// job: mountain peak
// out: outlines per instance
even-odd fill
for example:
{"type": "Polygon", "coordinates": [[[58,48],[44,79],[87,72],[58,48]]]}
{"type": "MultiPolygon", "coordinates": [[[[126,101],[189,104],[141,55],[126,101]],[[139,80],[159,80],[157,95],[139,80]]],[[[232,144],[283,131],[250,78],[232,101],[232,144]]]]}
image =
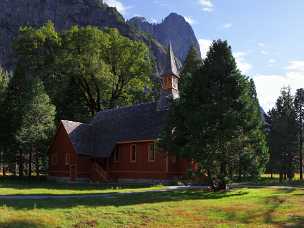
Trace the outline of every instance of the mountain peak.
{"type": "Polygon", "coordinates": [[[132,18],[128,21],[132,23],[138,22],[136,23],[143,23],[148,22],[146,18],[141,16],[136,16],[132,18]]]}
{"type": "Polygon", "coordinates": [[[158,24],[154,24],[147,22],[147,20],[144,21],[137,17],[131,19],[127,22],[142,31],[150,34],[165,47],[167,47],[171,41],[173,50],[177,58],[183,62],[185,60],[189,50],[193,45],[197,52],[200,56],[200,49],[198,41],[190,24],[186,22],[184,17],[176,13],[170,13],[162,22],[158,24]]]}
{"type": "Polygon", "coordinates": [[[173,21],[181,23],[186,22],[185,18],[183,16],[173,12],[174,13],[170,13],[164,20],[165,21],[173,21]]]}

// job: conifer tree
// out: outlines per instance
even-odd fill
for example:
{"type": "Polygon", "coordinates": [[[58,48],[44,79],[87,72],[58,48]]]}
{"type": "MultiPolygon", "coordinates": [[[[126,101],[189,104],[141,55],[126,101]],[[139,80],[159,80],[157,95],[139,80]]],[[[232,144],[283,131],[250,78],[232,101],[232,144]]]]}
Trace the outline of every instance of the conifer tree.
{"type": "Polygon", "coordinates": [[[12,78],[10,80],[6,91],[5,98],[3,105],[5,108],[1,113],[1,128],[6,130],[2,136],[2,140],[5,153],[3,157],[9,168],[11,172],[15,174],[16,172],[16,164],[19,170],[18,172],[21,177],[24,173],[24,151],[19,146],[16,140],[16,131],[20,128],[21,124],[23,106],[24,106],[26,98],[26,89],[30,82],[31,81],[22,77],[23,72],[17,67],[12,78]]]}
{"type": "Polygon", "coordinates": [[[192,75],[200,68],[202,64],[202,60],[194,47],[191,47],[189,51],[183,66],[182,71],[180,75],[179,88],[180,92],[182,93],[186,91],[186,87],[189,87],[192,79],[192,75]]]}
{"type": "Polygon", "coordinates": [[[230,163],[238,158],[235,152],[235,146],[239,147],[239,151],[243,154],[245,150],[249,150],[248,155],[249,162],[254,163],[251,167],[257,169],[259,165],[263,166],[259,159],[265,155],[265,140],[260,143],[256,143],[259,139],[264,137],[262,129],[258,104],[254,89],[248,80],[237,68],[236,63],[231,50],[226,41],[214,41],[201,68],[192,74],[190,86],[181,94],[181,98],[173,103],[169,117],[169,122],[161,138],[160,144],[168,151],[177,151],[178,154],[192,159],[198,163],[203,171],[208,176],[211,187],[215,189],[214,182],[214,178],[220,179],[218,188],[225,188],[229,174],[232,176],[236,168],[230,163]],[[261,150],[262,156],[256,150],[261,150]],[[257,124],[256,128],[253,124],[257,124]]]}
{"type": "Polygon", "coordinates": [[[0,69],[0,103],[3,102],[3,99],[5,95],[6,90],[8,85],[9,77],[7,72],[1,68],[0,69]]]}
{"type": "Polygon", "coordinates": [[[299,167],[300,179],[303,180],[303,133],[304,115],[304,89],[302,88],[300,89],[298,89],[295,96],[295,101],[294,101],[296,113],[297,122],[298,130],[298,148],[299,163],[299,167]]]}
{"type": "Polygon", "coordinates": [[[283,88],[281,91],[281,96],[277,99],[275,107],[270,111],[270,120],[271,126],[269,135],[270,139],[270,161],[273,165],[272,168],[279,172],[280,176],[280,180],[287,179],[292,179],[294,175],[295,171],[295,166],[297,147],[297,128],[296,113],[294,103],[294,99],[290,92],[290,88],[283,88]]]}
{"type": "Polygon", "coordinates": [[[54,128],[55,114],[56,114],[54,105],[51,103],[49,98],[45,91],[42,81],[38,79],[32,80],[30,85],[27,89],[25,100],[25,103],[21,111],[22,113],[22,119],[21,124],[19,128],[16,133],[16,139],[18,144],[25,152],[27,156],[28,172],[29,178],[32,174],[32,170],[33,164],[35,164],[36,174],[39,175],[41,166],[47,159],[47,146],[51,142],[49,140],[53,133],[54,128]]]}
{"type": "Polygon", "coordinates": [[[2,170],[4,175],[5,175],[4,153],[5,149],[4,135],[6,134],[6,129],[4,128],[3,117],[4,119],[4,114],[3,110],[6,108],[4,102],[8,85],[9,81],[9,77],[7,72],[0,68],[0,105],[1,109],[0,116],[0,161],[2,170]]]}
{"type": "Polygon", "coordinates": [[[239,160],[239,180],[243,176],[247,176],[256,177],[261,174],[264,170],[269,158],[268,148],[267,146],[265,130],[265,123],[263,122],[261,110],[257,96],[255,85],[252,79],[247,79],[247,84],[245,92],[242,97],[243,103],[243,110],[240,114],[240,117],[242,128],[241,128],[239,137],[244,137],[239,142],[243,145],[239,160]]]}

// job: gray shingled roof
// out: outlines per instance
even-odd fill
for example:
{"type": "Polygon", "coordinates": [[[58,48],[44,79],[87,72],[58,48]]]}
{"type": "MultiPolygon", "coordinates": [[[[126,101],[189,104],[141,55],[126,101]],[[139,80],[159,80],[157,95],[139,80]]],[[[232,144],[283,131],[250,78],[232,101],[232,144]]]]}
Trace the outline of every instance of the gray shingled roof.
{"type": "Polygon", "coordinates": [[[61,121],[67,133],[74,148],[77,153],[82,154],[90,155],[92,152],[92,141],[91,126],[87,124],[65,120],[61,121]]]}
{"type": "Polygon", "coordinates": [[[173,51],[171,43],[169,44],[168,57],[166,65],[164,69],[164,74],[162,75],[170,74],[177,75],[175,76],[179,77],[179,73],[177,65],[177,61],[173,51]]]}
{"type": "Polygon", "coordinates": [[[117,142],[125,141],[129,141],[157,139],[167,120],[167,111],[157,111],[157,102],[149,103],[136,105],[134,106],[108,110],[98,113],[91,123],[95,137],[95,147],[94,152],[96,157],[109,157],[113,149],[117,142]]]}
{"type": "Polygon", "coordinates": [[[62,122],[69,135],[71,141],[77,153],[83,155],[87,155],[93,157],[105,158],[110,156],[115,146],[118,142],[157,139],[166,123],[168,110],[157,111],[157,102],[148,103],[108,110],[97,113],[96,117],[88,124],[77,123],[69,121],[64,121],[62,122]]]}

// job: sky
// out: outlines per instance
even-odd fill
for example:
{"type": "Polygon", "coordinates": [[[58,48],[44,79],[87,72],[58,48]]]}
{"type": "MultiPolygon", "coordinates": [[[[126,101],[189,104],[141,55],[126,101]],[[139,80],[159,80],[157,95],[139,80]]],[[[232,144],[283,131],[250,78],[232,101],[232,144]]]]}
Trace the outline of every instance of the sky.
{"type": "Polygon", "coordinates": [[[172,12],[182,15],[192,26],[200,45],[203,58],[208,50],[212,40],[220,39],[227,40],[231,47],[239,68],[243,73],[254,79],[260,103],[266,112],[273,107],[282,87],[290,86],[293,93],[299,88],[304,87],[304,0],[104,0],[108,5],[115,6],[127,20],[135,16],[143,16],[149,21],[155,23],[159,23],[172,12]]]}

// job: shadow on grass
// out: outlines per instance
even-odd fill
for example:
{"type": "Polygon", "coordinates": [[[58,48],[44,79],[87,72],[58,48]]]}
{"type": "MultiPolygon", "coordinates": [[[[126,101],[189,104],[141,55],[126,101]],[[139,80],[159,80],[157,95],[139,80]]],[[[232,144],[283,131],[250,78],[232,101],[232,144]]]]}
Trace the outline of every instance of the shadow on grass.
{"type": "Polygon", "coordinates": [[[263,186],[282,186],[299,187],[304,187],[304,181],[298,180],[284,180],[280,182],[281,181],[277,178],[264,177],[260,177],[257,181],[254,181],[250,182],[251,184],[263,186]]]}
{"type": "Polygon", "coordinates": [[[178,191],[160,192],[155,192],[133,193],[132,194],[120,193],[115,192],[111,193],[97,194],[98,196],[94,198],[84,198],[62,199],[40,199],[36,200],[30,199],[0,199],[0,206],[4,206],[11,207],[15,209],[50,209],[67,208],[71,208],[79,206],[93,207],[106,206],[116,206],[114,207],[125,206],[143,204],[149,204],[165,202],[173,202],[187,200],[207,200],[229,198],[246,195],[249,192],[243,191],[226,192],[218,193],[208,192],[204,191],[184,190],[176,190],[178,191]]]}
{"type": "Polygon", "coordinates": [[[288,218],[287,224],[283,225],[283,227],[304,227],[304,216],[292,216],[289,220],[288,218]]]}
{"type": "Polygon", "coordinates": [[[248,210],[242,212],[238,209],[233,208],[233,206],[227,210],[224,211],[216,208],[216,212],[223,213],[226,220],[244,224],[252,224],[258,222],[262,224],[266,224],[273,225],[280,227],[304,227],[304,216],[286,216],[286,219],[284,220],[276,214],[281,206],[285,203],[287,203],[289,197],[296,197],[303,196],[303,194],[292,193],[297,190],[294,188],[279,188],[281,189],[276,189],[274,193],[270,196],[266,196],[260,208],[254,208],[254,203],[252,206],[248,205],[248,210]]]}
{"type": "MultiPolygon", "coordinates": [[[[283,222],[276,221],[274,214],[279,208],[282,205],[287,201],[288,201],[288,195],[283,198],[284,194],[288,194],[292,193],[297,189],[293,188],[286,188],[284,189],[278,189],[278,195],[275,195],[265,200],[265,203],[271,207],[268,210],[265,214],[264,219],[265,223],[269,224],[273,224],[277,225],[281,227],[304,227],[304,216],[288,216],[288,218],[283,222]]],[[[291,194],[293,195],[289,197],[296,197],[303,196],[303,194],[299,194],[295,193],[297,194],[291,194]]]]}
{"type": "Polygon", "coordinates": [[[97,184],[87,183],[70,183],[52,181],[44,179],[37,179],[33,178],[31,179],[24,177],[25,178],[15,177],[0,177],[0,188],[11,188],[19,190],[35,189],[39,188],[46,188],[50,190],[101,190],[115,188],[124,189],[128,188],[129,189],[134,189],[153,186],[153,184],[137,184],[139,183],[131,184],[108,183],[97,184]]]}
{"type": "Polygon", "coordinates": [[[28,227],[35,228],[40,228],[45,227],[45,225],[41,223],[32,221],[22,220],[16,220],[18,219],[7,222],[0,222],[0,227],[5,228],[30,228],[28,227]]]}

